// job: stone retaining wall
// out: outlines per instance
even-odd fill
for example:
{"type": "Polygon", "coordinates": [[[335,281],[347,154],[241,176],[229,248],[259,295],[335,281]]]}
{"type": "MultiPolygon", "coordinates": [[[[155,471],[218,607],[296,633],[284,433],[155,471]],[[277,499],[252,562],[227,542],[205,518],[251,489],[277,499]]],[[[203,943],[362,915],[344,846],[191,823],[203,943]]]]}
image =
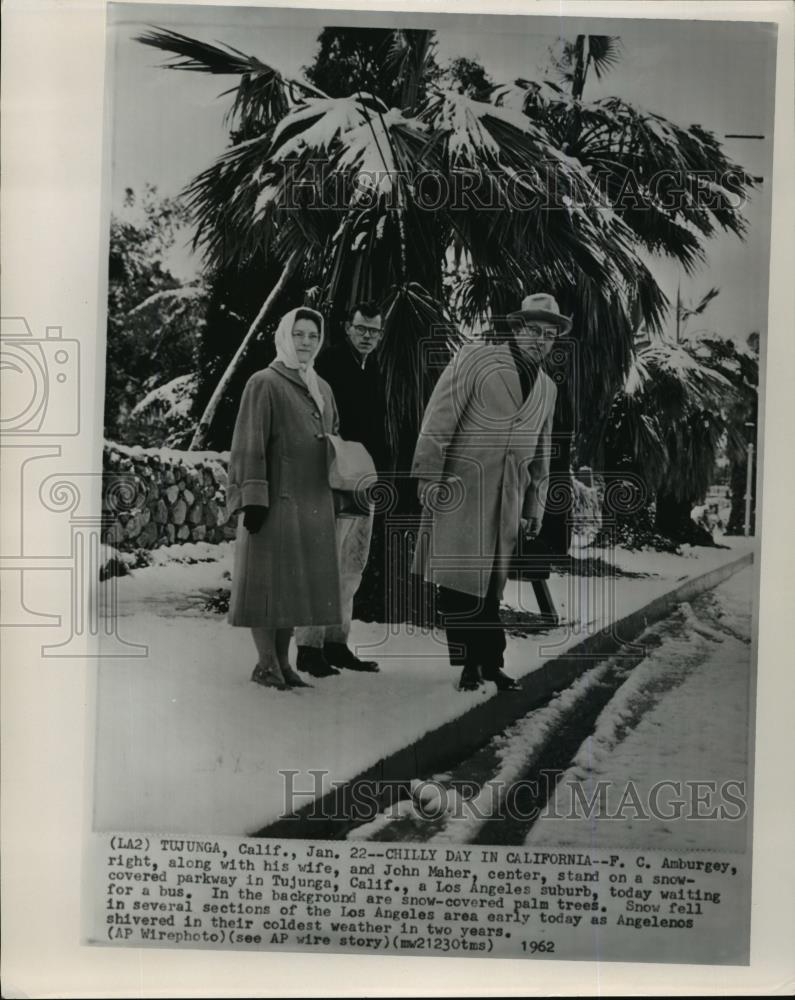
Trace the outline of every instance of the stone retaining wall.
{"type": "Polygon", "coordinates": [[[103,531],[102,541],[121,551],[155,548],[182,542],[201,542],[218,543],[235,537],[235,525],[227,520],[225,505],[228,453],[196,452],[128,447],[106,441],[103,453],[103,512],[111,523],[103,531]]]}
{"type": "MultiPolygon", "coordinates": [[[[188,542],[218,543],[235,538],[236,526],[227,520],[225,505],[229,453],[180,451],[175,449],[130,447],[106,441],[103,456],[103,511],[111,523],[103,530],[102,541],[118,550],[126,552],[188,542]]],[[[601,487],[596,476],[593,482],[574,481],[574,531],[585,522],[592,531],[600,523],[601,487]]]]}

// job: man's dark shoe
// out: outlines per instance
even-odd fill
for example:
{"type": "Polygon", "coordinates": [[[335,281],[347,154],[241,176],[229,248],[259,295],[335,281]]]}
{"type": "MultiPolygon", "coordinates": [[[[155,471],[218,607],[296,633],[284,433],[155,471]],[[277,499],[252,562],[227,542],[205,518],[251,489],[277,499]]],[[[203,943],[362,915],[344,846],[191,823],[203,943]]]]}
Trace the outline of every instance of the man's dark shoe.
{"type": "Polygon", "coordinates": [[[332,666],[327,660],[322,649],[308,646],[298,646],[296,665],[298,670],[319,678],[338,675],[339,671],[332,666]]]}
{"type": "Polygon", "coordinates": [[[376,661],[359,659],[344,643],[326,643],[323,648],[323,653],[327,662],[337,668],[346,669],[362,672],[379,672],[379,667],[376,661]]]}
{"type": "Polygon", "coordinates": [[[516,692],[521,690],[521,686],[518,681],[508,675],[500,668],[494,668],[487,670],[484,667],[483,674],[484,679],[495,683],[499,692],[516,692]]]}
{"type": "Polygon", "coordinates": [[[478,665],[468,665],[464,666],[458,685],[458,691],[470,691],[477,690],[481,685],[482,681],[478,665]]]}

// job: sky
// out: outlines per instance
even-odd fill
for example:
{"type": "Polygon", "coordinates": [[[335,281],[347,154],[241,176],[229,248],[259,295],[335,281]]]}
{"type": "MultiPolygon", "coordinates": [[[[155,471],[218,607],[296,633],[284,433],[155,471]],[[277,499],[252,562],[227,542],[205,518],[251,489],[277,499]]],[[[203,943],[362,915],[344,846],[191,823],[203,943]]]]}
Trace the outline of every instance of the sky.
{"type": "MultiPolygon", "coordinates": [[[[114,4],[109,5],[109,95],[112,105],[111,206],[118,212],[128,186],[140,192],[146,182],[156,185],[161,195],[175,195],[226,148],[228,138],[223,118],[232,96],[218,96],[234,84],[235,78],[164,70],[165,54],[134,41],[149,26],[168,28],[208,42],[231,45],[292,76],[312,61],[323,26],[382,24],[436,28],[438,62],[443,65],[456,56],[478,58],[494,81],[544,77],[549,65],[549,52],[580,32],[614,34],[621,38],[621,61],[602,81],[590,74],[585,98],[618,96],[684,125],[698,123],[723,139],[728,156],[765,181],[744,209],[750,232],[745,241],[723,234],[708,242],[708,260],[691,279],[670,262],[655,262],[655,275],[672,302],[680,285],[684,304],[695,303],[710,287],[721,290],[705,314],[690,326],[690,333],[702,327],[742,341],[752,329],[766,333],[775,64],[775,26],[749,23],[439,14],[376,13],[264,8],[114,4]],[[764,135],[762,140],[724,138],[729,133],[764,135]]],[[[180,241],[169,263],[179,276],[194,276],[201,263],[180,241]]]]}

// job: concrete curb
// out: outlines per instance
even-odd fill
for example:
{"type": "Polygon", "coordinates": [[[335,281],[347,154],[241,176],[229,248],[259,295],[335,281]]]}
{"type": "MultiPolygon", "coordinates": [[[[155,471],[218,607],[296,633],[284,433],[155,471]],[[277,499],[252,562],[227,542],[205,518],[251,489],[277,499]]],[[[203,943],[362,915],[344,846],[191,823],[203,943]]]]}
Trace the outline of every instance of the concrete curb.
{"type": "Polygon", "coordinates": [[[485,745],[491,738],[560,691],[601,660],[615,653],[621,646],[632,642],[650,625],[666,617],[676,605],[686,602],[711,589],[753,562],[754,553],[750,552],[686,581],[637,610],[617,620],[594,635],[588,637],[520,679],[521,691],[502,696],[497,694],[426,734],[411,744],[388,755],[298,812],[294,817],[281,819],[249,835],[256,837],[311,839],[339,839],[357,824],[348,817],[355,814],[357,784],[368,790],[366,804],[369,811],[375,797],[380,808],[386,808],[393,800],[393,791],[387,788],[378,796],[373,793],[375,788],[402,783],[407,786],[412,779],[447,770],[485,745]]]}

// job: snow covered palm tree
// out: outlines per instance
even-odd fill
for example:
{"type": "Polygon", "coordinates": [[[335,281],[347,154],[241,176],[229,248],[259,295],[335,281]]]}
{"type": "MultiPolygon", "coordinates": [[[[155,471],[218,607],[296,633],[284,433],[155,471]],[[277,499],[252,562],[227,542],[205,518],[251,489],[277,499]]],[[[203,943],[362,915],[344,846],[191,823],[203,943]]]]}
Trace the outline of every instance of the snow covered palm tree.
{"type": "Polygon", "coordinates": [[[691,541],[694,534],[689,511],[703,498],[711,484],[726,431],[726,408],[734,405],[735,387],[727,375],[701,358],[688,345],[677,345],[661,340],[639,350],[621,389],[614,399],[604,436],[604,451],[610,472],[631,472],[646,488],[645,503],[655,505],[654,527],[658,534],[676,541],[691,541]]]}
{"type": "MultiPolygon", "coordinates": [[[[443,281],[451,251],[467,262],[466,276],[457,291],[463,320],[508,311],[530,287],[550,288],[577,319],[587,418],[605,414],[632,358],[632,338],[638,323],[658,329],[667,303],[642,257],[649,248],[693,261],[701,248],[693,226],[706,236],[715,219],[740,229],[721,208],[711,211],[688,206],[667,211],[657,198],[648,214],[631,210],[616,196],[615,185],[634,164],[647,179],[672,151],[686,168],[709,160],[717,147],[696,128],[682,131],[655,116],[653,125],[623,101],[589,108],[559,88],[556,100],[521,98],[521,86],[482,102],[441,87],[429,77],[434,34],[426,31],[394,31],[387,68],[376,81],[382,93],[364,93],[352,82],[350,95],[331,98],[306,81],[289,79],[252,56],[155,29],[139,40],[175,55],[171,68],[236,76],[229,122],[245,137],[194,180],[188,195],[197,225],[196,240],[211,267],[237,266],[263,247],[317,292],[315,301],[336,316],[353,300],[372,297],[383,301],[386,325],[383,356],[389,389],[389,426],[399,461],[402,441],[410,443],[434,374],[421,361],[421,346],[435,327],[450,334],[443,281]],[[610,165],[610,183],[595,183],[594,167],[610,165]]],[[[575,76],[583,85],[588,65],[601,72],[610,58],[593,40],[583,52],[585,71],[575,76]]],[[[193,446],[202,446],[212,415],[209,411],[200,424],[193,446]]],[[[252,334],[280,290],[270,288],[252,334]]]]}

